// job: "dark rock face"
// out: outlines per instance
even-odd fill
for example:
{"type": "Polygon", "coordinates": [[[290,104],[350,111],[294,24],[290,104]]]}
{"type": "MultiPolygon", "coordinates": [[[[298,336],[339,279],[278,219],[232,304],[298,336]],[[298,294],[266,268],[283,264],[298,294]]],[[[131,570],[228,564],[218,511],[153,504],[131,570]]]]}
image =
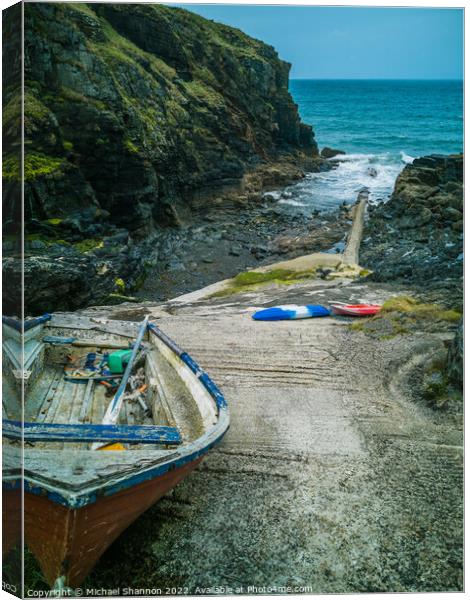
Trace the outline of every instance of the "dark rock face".
{"type": "Polygon", "coordinates": [[[370,217],[366,227],[361,254],[361,264],[374,270],[373,279],[380,281],[400,280],[427,288],[443,288],[449,300],[459,298],[463,268],[463,155],[432,155],[417,159],[411,164],[406,166],[397,179],[393,194],[388,202],[370,209],[370,217]]]}
{"type": "MultiPolygon", "coordinates": [[[[47,285],[49,269],[43,259],[52,243],[64,241],[73,246],[62,256],[79,270],[83,257],[72,249],[82,240],[97,240],[127,231],[134,240],[147,238],[161,227],[176,226],[191,218],[192,201],[244,185],[245,174],[260,165],[287,159],[302,162],[319,156],[312,129],[300,121],[297,108],[288,91],[289,64],[279,59],[275,49],[230,27],[220,25],[183,10],[160,5],[28,3],[25,7],[25,205],[26,237],[41,238],[46,244],[38,260],[26,267],[26,312],[37,312],[49,302],[48,311],[63,306],[66,299],[51,291],[38,303],[40,281],[47,285]]],[[[11,186],[19,180],[20,164],[14,153],[4,158],[4,185],[11,186]]],[[[95,260],[93,269],[78,273],[76,279],[89,278],[94,270],[104,270],[95,260]]],[[[89,301],[104,300],[96,291],[103,286],[92,284],[89,301]]],[[[6,130],[18,115],[12,109],[4,115],[6,130]]],[[[119,271],[121,260],[112,260],[111,274],[119,271]]],[[[33,247],[27,246],[26,261],[36,257],[33,247]]],[[[5,206],[6,214],[13,214],[13,207],[5,206]]]]}
{"type": "Polygon", "coordinates": [[[25,17],[26,47],[26,197],[27,219],[43,219],[77,215],[100,221],[103,217],[95,214],[99,208],[109,211],[106,220],[133,231],[147,232],[152,225],[174,221],[167,218],[168,206],[176,208],[196,190],[240,181],[247,168],[264,159],[299,151],[314,155],[317,151],[311,128],[301,124],[297,109],[288,91],[289,64],[280,60],[274,49],[231,28],[213,23],[186,11],[158,5],[78,4],[27,4],[25,17]]]}
{"type": "Polygon", "coordinates": [[[329,147],[324,147],[321,151],[321,157],[327,159],[332,158],[338,155],[344,155],[347,154],[343,151],[338,149],[334,149],[329,147]]]}

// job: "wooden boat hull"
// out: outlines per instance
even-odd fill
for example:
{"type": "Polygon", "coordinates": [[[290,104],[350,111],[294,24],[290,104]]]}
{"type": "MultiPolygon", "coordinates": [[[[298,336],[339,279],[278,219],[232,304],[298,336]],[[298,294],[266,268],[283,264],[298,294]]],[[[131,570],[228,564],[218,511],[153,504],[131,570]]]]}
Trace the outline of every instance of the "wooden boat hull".
{"type": "Polygon", "coordinates": [[[96,502],[77,509],[72,509],[56,503],[43,496],[25,492],[24,510],[25,544],[36,557],[49,584],[53,586],[59,577],[64,577],[63,584],[72,588],[80,585],[102,555],[118,536],[142,514],[187,476],[201,462],[202,458],[198,459],[169,471],[162,475],[107,497],[102,495],[96,502]]]}
{"type": "Polygon", "coordinates": [[[36,557],[47,581],[56,590],[79,586],[105,551],[130,524],[192,471],[211,448],[221,440],[230,425],[226,400],[210,377],[192,358],[146,318],[142,324],[120,322],[65,315],[48,315],[24,324],[25,340],[20,324],[9,318],[3,319],[8,359],[3,366],[3,373],[11,379],[7,401],[3,408],[4,455],[3,484],[6,530],[6,551],[21,540],[22,524],[25,544],[36,557]],[[138,402],[124,401],[127,374],[131,378],[132,360],[127,364],[117,390],[110,401],[95,381],[95,373],[85,385],[69,380],[67,366],[81,358],[96,360],[96,349],[133,344],[131,358],[140,351],[142,341],[139,369],[146,382],[145,401],[138,402]],[[19,391],[24,391],[25,423],[20,422],[17,415],[23,399],[19,391]],[[28,372],[26,391],[13,380],[28,372]],[[24,501],[20,502],[22,482],[24,486],[24,501]],[[115,451],[99,451],[104,446],[115,451]],[[21,342],[28,351],[21,352],[21,342]]]}
{"type": "Polygon", "coordinates": [[[18,488],[11,490],[3,490],[2,497],[2,555],[6,556],[10,550],[20,542],[22,530],[22,505],[21,492],[18,488]]]}

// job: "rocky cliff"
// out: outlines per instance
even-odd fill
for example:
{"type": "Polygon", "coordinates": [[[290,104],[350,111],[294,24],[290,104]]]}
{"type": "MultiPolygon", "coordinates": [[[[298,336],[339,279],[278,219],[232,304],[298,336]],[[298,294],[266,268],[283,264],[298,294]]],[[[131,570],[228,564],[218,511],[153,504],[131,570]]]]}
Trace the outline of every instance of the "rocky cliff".
{"type": "Polygon", "coordinates": [[[432,155],[413,160],[412,164],[406,166],[397,179],[393,193],[389,201],[371,209],[361,253],[361,264],[374,270],[373,278],[378,281],[398,281],[415,286],[423,290],[441,290],[442,302],[461,304],[461,290],[463,270],[463,155],[432,155]]]}
{"type": "MultiPolygon", "coordinates": [[[[25,8],[26,218],[36,220],[78,217],[82,222],[108,219],[131,230],[148,229],[151,222],[174,221],[178,208],[196,190],[239,182],[247,168],[284,152],[300,151],[316,154],[311,128],[301,123],[288,89],[289,64],[280,60],[274,49],[231,28],[213,23],[186,11],[159,5],[79,4],[28,4],[25,8]]],[[[7,163],[7,177],[15,175],[15,165],[7,163]]]]}
{"type": "MultiPolygon", "coordinates": [[[[183,10],[159,5],[29,3],[25,5],[25,211],[28,254],[37,259],[25,267],[35,296],[41,293],[39,280],[49,257],[55,263],[62,244],[68,266],[87,262],[87,257],[79,256],[69,245],[80,244],[78,251],[103,244],[103,238],[112,237],[112,243],[103,246],[124,246],[123,238],[141,239],[162,225],[177,225],[191,214],[191,202],[234,188],[243,191],[244,175],[258,166],[287,157],[317,157],[318,151],[311,128],[300,121],[297,108],[288,91],[289,64],[279,59],[275,49],[238,31],[183,10]],[[56,250],[44,253],[43,243],[49,248],[54,242],[56,250]]],[[[19,179],[20,167],[17,156],[5,156],[3,174],[7,183],[19,179]]],[[[136,264],[129,260],[106,268],[124,279],[136,273],[136,264]]],[[[18,119],[18,101],[14,96],[4,110],[6,126],[18,119]]],[[[94,263],[82,269],[88,279],[102,268],[94,263]]],[[[31,298],[30,308],[41,311],[47,307],[31,298]]],[[[82,292],[77,305],[92,299],[82,292]]],[[[15,277],[13,262],[6,267],[11,277],[15,277]]],[[[76,275],[78,290],[83,283],[83,276],[76,275]]],[[[65,301],[49,308],[71,306],[65,301]]]]}

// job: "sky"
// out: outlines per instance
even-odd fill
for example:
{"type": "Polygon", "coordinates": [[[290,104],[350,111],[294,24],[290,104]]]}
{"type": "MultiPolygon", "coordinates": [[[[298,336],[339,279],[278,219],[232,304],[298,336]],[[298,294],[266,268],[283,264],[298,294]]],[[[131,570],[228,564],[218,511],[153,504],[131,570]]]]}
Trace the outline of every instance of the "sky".
{"type": "Polygon", "coordinates": [[[238,28],[246,33],[275,47],[281,58],[292,63],[291,78],[331,79],[463,79],[463,9],[335,7],[303,6],[178,5],[208,18],[238,28]]]}

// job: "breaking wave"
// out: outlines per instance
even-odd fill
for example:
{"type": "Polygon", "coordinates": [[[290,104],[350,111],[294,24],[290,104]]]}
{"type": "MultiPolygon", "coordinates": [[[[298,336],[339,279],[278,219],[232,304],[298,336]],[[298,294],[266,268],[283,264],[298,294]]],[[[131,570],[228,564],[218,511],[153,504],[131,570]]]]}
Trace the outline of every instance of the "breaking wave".
{"type": "Polygon", "coordinates": [[[403,168],[404,159],[402,155],[388,153],[378,154],[364,154],[356,153],[337,156],[332,161],[337,164],[335,168],[326,172],[308,174],[304,180],[289,187],[279,200],[279,204],[289,205],[293,209],[308,211],[316,210],[325,211],[334,210],[340,205],[345,202],[349,204],[355,201],[360,190],[367,188],[370,193],[370,202],[386,201],[392,192],[396,178],[403,168]]]}
{"type": "Polygon", "coordinates": [[[405,152],[401,151],[400,150],[401,161],[406,164],[409,164],[413,162],[414,158],[414,157],[407,155],[405,152]]]}

